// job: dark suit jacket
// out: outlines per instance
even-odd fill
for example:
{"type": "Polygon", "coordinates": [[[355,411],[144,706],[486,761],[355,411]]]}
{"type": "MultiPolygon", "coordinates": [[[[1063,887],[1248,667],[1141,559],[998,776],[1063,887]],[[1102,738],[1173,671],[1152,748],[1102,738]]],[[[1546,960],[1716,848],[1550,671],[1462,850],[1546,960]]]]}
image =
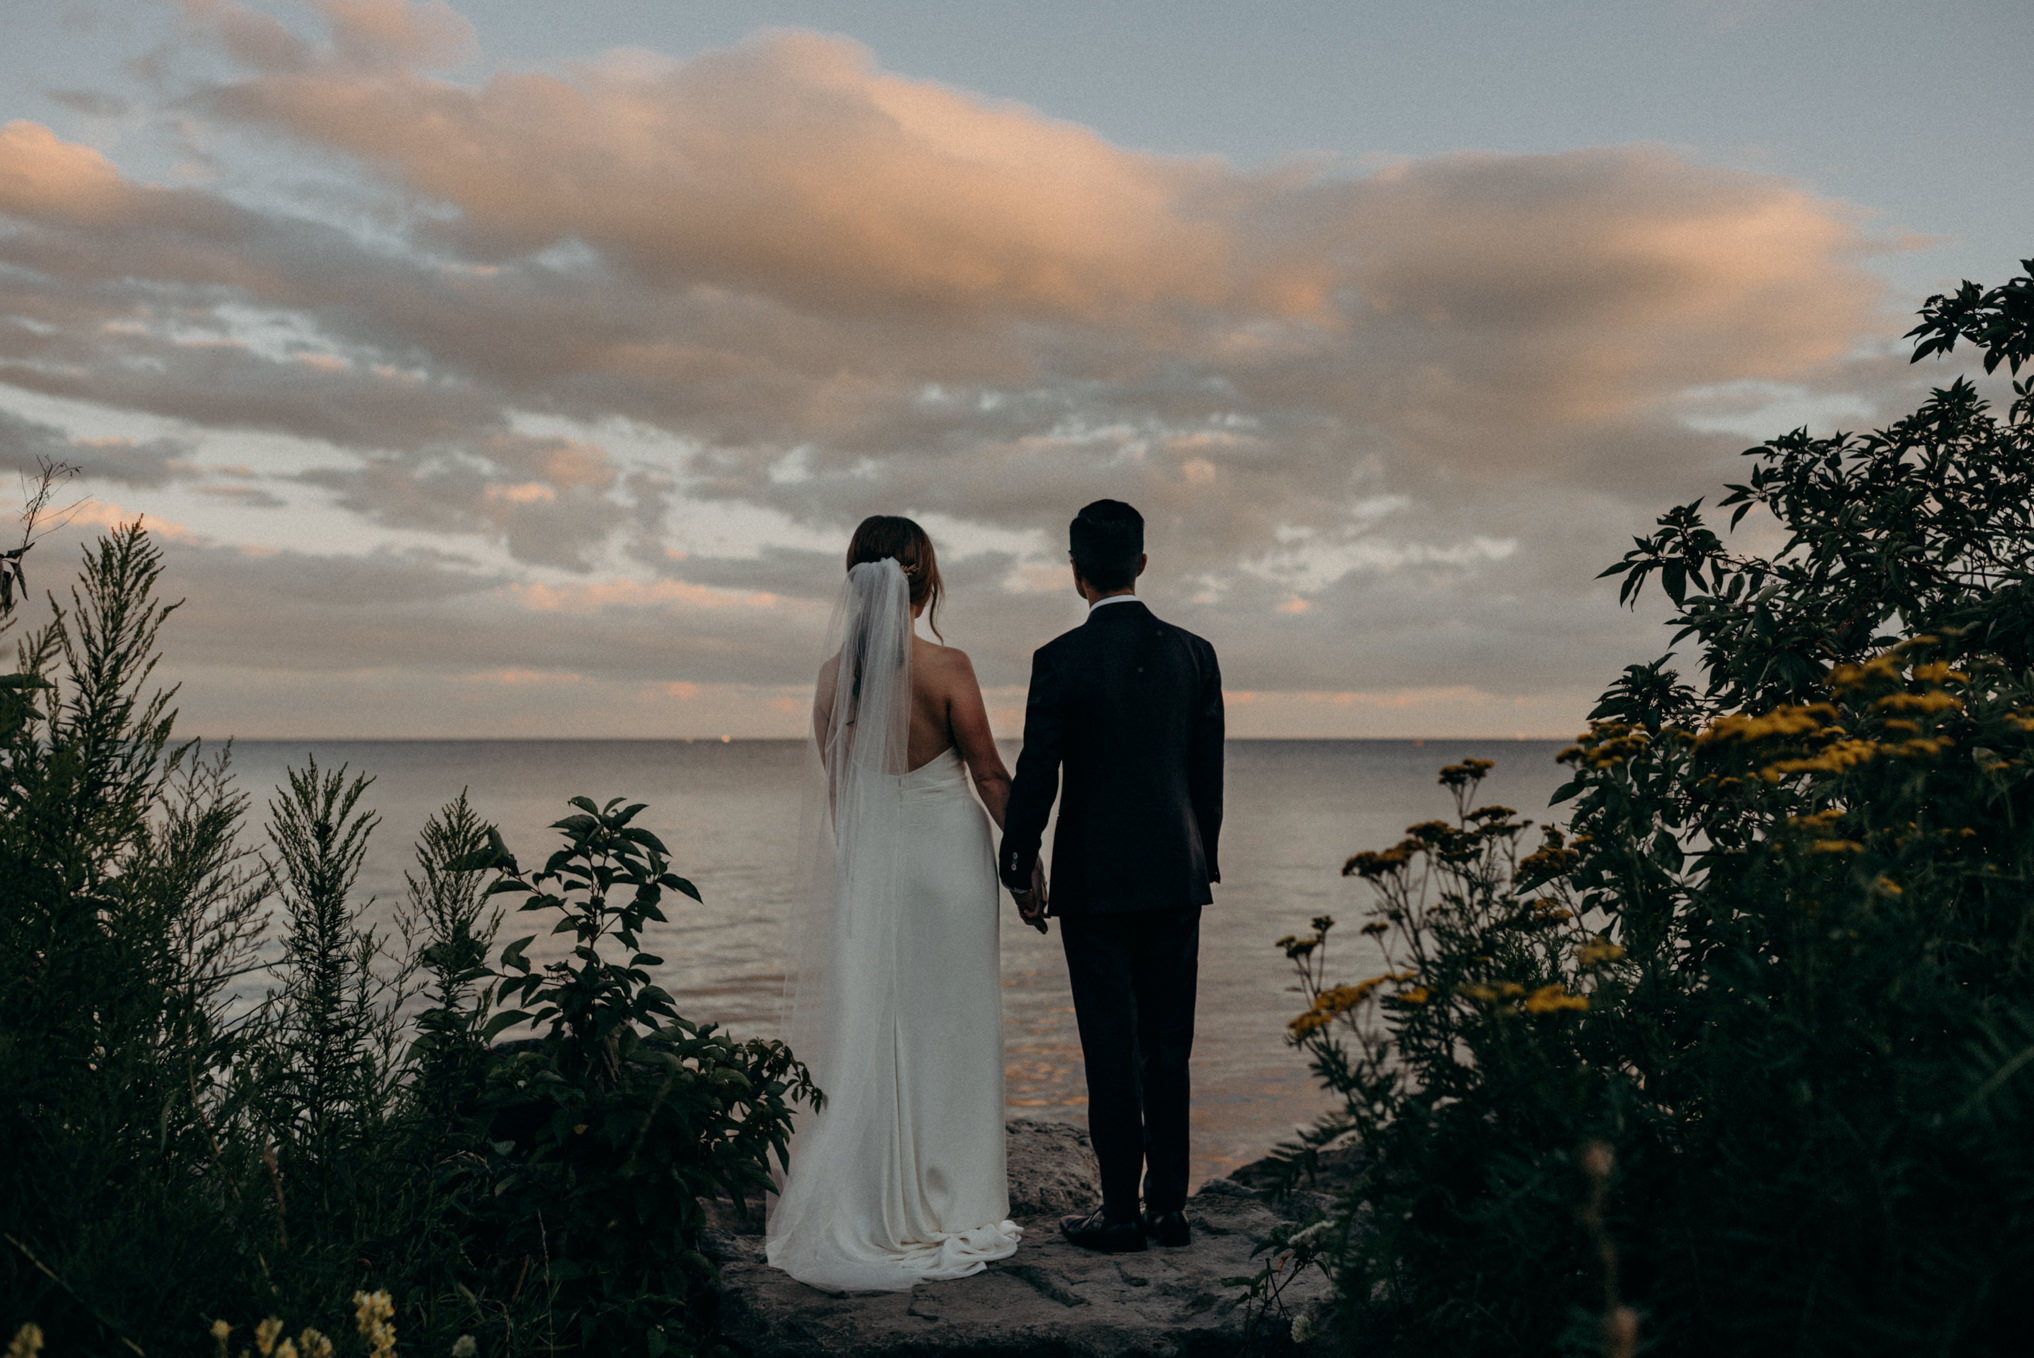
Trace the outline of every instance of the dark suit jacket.
{"type": "Polygon", "coordinates": [[[1082,626],[1053,640],[1034,654],[1023,740],[1007,811],[999,862],[1001,879],[1014,890],[1027,888],[1063,768],[1065,782],[1054,845],[1049,897],[1056,915],[1101,914],[1210,904],[1210,884],[1219,880],[1217,844],[1222,813],[1224,715],[1217,656],[1206,640],[1156,618],[1143,603],[1132,601],[1096,607],[1082,626]]]}

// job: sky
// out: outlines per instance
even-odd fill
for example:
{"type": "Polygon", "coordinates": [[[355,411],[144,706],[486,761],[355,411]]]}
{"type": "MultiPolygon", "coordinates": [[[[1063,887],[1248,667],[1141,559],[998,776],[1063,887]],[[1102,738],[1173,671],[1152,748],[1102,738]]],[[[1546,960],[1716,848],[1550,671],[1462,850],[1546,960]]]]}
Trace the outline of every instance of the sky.
{"type": "Polygon", "coordinates": [[[61,589],[84,540],[139,514],[159,537],[176,613],[163,661],[189,733],[249,738],[797,735],[848,533],[868,513],[909,513],[932,532],[950,589],[940,631],[974,658],[999,735],[1018,736],[1029,652],[1082,617],[1065,564],[1065,523],[1091,498],[1125,498],[1145,513],[1152,607],[1216,644],[1237,736],[1568,737],[1619,670],[1667,649],[1656,604],[1623,611],[1598,573],[1661,513],[1742,476],[1744,447],[1793,428],[1866,428],[1910,408],[1956,364],[1908,365],[1900,337],[1922,299],[1965,278],[2002,282],[2034,248],[2034,182],[2022,172],[2034,106],[2034,23],[2023,3],[1725,0],[1600,3],[685,3],[680,0],[58,0],[13,14],[0,64],[0,497],[42,456],[80,465],[74,518],[27,558],[32,586],[61,589]]]}

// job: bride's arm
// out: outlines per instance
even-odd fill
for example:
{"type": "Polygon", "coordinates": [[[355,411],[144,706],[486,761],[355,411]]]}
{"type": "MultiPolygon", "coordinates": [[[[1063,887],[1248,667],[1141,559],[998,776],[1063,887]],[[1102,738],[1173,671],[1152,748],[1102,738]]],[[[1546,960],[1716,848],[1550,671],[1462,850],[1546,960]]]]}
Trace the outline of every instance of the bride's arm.
{"type": "Polygon", "coordinates": [[[1011,784],[1010,775],[997,749],[975,673],[965,653],[955,650],[948,708],[949,723],[955,746],[967,765],[979,796],[999,830],[1003,825],[1011,784]]]}
{"type": "Polygon", "coordinates": [[[812,732],[822,764],[830,767],[830,741],[832,714],[840,658],[837,654],[822,666],[816,683],[812,713],[812,732]]]}

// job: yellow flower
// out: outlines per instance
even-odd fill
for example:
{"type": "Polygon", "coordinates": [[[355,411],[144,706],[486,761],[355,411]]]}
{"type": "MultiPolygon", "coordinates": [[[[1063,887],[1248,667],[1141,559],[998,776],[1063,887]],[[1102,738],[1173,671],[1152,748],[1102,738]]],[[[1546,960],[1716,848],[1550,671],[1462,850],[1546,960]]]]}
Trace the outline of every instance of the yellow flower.
{"type": "Polygon", "coordinates": [[[1412,986],[1405,990],[1386,998],[1387,1002],[1409,1007],[1424,1006],[1430,998],[1430,992],[1425,986],[1412,986]]]}
{"type": "Polygon", "coordinates": [[[1494,767],[1493,761],[1475,758],[1465,758],[1461,763],[1447,766],[1441,770],[1439,780],[1441,785],[1449,787],[1467,786],[1478,781],[1494,767]]]}
{"type": "Polygon", "coordinates": [[[1567,1010],[1585,1011],[1590,1007],[1587,998],[1569,993],[1557,982],[1537,988],[1525,999],[1523,1007],[1528,1014],[1543,1014],[1567,1010]]]}
{"type": "Polygon", "coordinates": [[[1842,690],[1861,686],[1873,679],[1896,682],[1900,676],[1901,666],[1896,656],[1888,652],[1861,664],[1839,664],[1830,671],[1826,681],[1831,690],[1842,690]]]}
{"type": "Polygon", "coordinates": [[[1355,855],[1346,862],[1342,870],[1342,876],[1361,876],[1367,879],[1375,879],[1389,875],[1401,869],[1409,862],[1416,845],[1409,848],[1405,842],[1393,848],[1379,852],[1368,851],[1355,855]]]}
{"type": "Polygon", "coordinates": [[[1937,661],[1916,667],[1913,672],[1914,679],[1921,682],[1933,684],[1952,683],[1968,683],[1968,675],[1953,668],[1945,662],[1937,661]]]}
{"type": "Polygon", "coordinates": [[[1297,1016],[1289,1022],[1288,1029],[1291,1036],[1295,1041],[1302,1040],[1326,1026],[1330,1021],[1328,1016],[1312,1009],[1297,1016]]]}
{"type": "Polygon", "coordinates": [[[452,1358],[476,1358],[477,1350],[477,1345],[473,1336],[469,1334],[462,1334],[456,1339],[452,1348],[452,1358]]]}
{"type": "Polygon", "coordinates": [[[221,1358],[226,1355],[228,1339],[232,1328],[224,1319],[215,1319],[210,1328],[210,1333],[218,1345],[221,1358]]]}
{"type": "Polygon", "coordinates": [[[356,1292],[353,1299],[356,1307],[356,1322],[358,1330],[367,1340],[372,1358],[392,1358],[395,1352],[395,1331],[390,1321],[393,1311],[390,1295],[384,1289],[372,1293],[356,1292]]]}
{"type": "Polygon", "coordinates": [[[1518,862],[1517,872],[1520,876],[1543,880],[1562,875],[1574,868],[1581,861],[1581,854],[1574,849],[1566,847],[1550,836],[1550,842],[1518,862]]]}
{"type": "Polygon", "coordinates": [[[1349,1011],[1364,1000],[1375,987],[1375,981],[1356,985],[1339,985],[1328,988],[1317,999],[1316,1006],[1333,1017],[1349,1011]]]}
{"type": "Polygon", "coordinates": [[[1889,747],[1888,753],[1897,757],[1931,757],[1951,748],[1955,742],[1945,737],[1925,737],[1908,740],[1896,746],[1889,747]]]}
{"type": "Polygon", "coordinates": [[[300,1358],[298,1349],[294,1342],[287,1338],[282,1338],[276,1348],[274,1358],[300,1358]]]}
{"type": "Polygon", "coordinates": [[[1726,714],[1696,736],[1696,747],[1724,742],[1752,743],[1772,738],[1804,735],[1822,731],[1826,724],[1834,722],[1838,714],[1832,705],[1824,703],[1806,705],[1783,705],[1761,716],[1742,713],[1726,714]]]}
{"type": "Polygon", "coordinates": [[[1760,777],[1769,784],[1780,782],[1786,776],[1807,772],[1840,773],[1870,760],[1880,751],[1880,747],[1867,740],[1847,739],[1833,742],[1819,753],[1810,757],[1782,760],[1760,770],[1760,777]]]}
{"type": "Polygon", "coordinates": [[[255,1333],[255,1341],[258,1351],[266,1358],[274,1352],[276,1343],[283,1330],[283,1323],[279,1318],[271,1316],[258,1323],[255,1333]]]}
{"type": "Polygon", "coordinates": [[[7,1352],[7,1358],[34,1358],[44,1346],[44,1336],[38,1325],[33,1322],[28,1322],[20,1326],[13,1338],[7,1352]]]}
{"type": "Polygon", "coordinates": [[[1891,714],[1932,714],[1963,707],[1961,701],[1949,693],[1939,690],[1931,690],[1917,694],[1897,693],[1878,699],[1873,705],[1876,710],[1891,714]]]}
{"type": "Polygon", "coordinates": [[[1328,987],[1318,994],[1309,1010],[1289,1022],[1288,1029],[1295,1040],[1302,1039],[1326,1026],[1336,1018],[1346,1014],[1365,1001],[1381,986],[1387,983],[1411,980],[1416,974],[1410,971],[1383,974],[1352,985],[1346,984],[1328,987]]]}
{"type": "Polygon", "coordinates": [[[1821,839],[1812,842],[1809,847],[1810,853],[1825,854],[1858,853],[1864,852],[1864,845],[1858,841],[1843,839],[1821,839]]]}
{"type": "Polygon", "coordinates": [[[1482,1003],[1491,1003],[1521,997],[1525,990],[1518,982],[1503,981],[1491,984],[1474,984],[1461,986],[1458,993],[1482,1003]]]}
{"type": "Polygon", "coordinates": [[[297,1344],[303,1358],[333,1358],[334,1349],[330,1339],[314,1328],[305,1328],[298,1337],[297,1344]]]}
{"type": "Polygon", "coordinates": [[[1581,965],[1591,967],[1620,959],[1625,951],[1622,947],[1600,937],[1592,937],[1578,947],[1576,955],[1581,965]]]}

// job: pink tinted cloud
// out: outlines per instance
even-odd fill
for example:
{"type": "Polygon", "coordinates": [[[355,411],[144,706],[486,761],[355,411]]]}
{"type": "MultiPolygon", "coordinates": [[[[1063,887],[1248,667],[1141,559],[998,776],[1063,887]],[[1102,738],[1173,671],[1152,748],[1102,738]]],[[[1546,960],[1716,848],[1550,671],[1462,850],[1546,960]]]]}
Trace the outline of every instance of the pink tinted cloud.
{"type": "Polygon", "coordinates": [[[352,29],[302,62],[260,64],[204,96],[218,113],[345,156],[415,197],[416,233],[498,272],[464,278],[453,305],[489,311],[485,345],[418,318],[444,357],[565,391],[594,377],[607,406],[701,442],[690,469],[695,493],[759,501],[810,518],[898,502],[1004,524],[1029,522],[1046,501],[1122,487],[1232,545],[1258,540],[1282,518],[1322,526],[1378,473],[1581,474],[1600,484],[1605,446],[1639,447],[1612,480],[1672,479],[1689,454],[1665,406],[1684,390],[1742,380],[1816,381],[1880,325],[1884,288],[1865,263],[1881,249],[1856,210],[1774,177],[1702,165],[1659,146],[1606,147],[1539,156],[1453,155],[1400,163],[1361,178],[1321,163],[1265,170],[1129,151],[1032,109],[885,72],[848,39],[779,31],[683,63],[620,52],[555,72],[509,71],[472,84],[428,74],[396,43],[370,62],[352,29]],[[590,250],[598,266],[559,276],[537,261],[559,244],[590,250]],[[564,277],[606,307],[579,308],[547,280],[564,277]],[[808,474],[785,479],[778,463],[797,447],[808,474]],[[921,399],[928,382],[947,386],[948,406],[921,399]]]}
{"type": "Polygon", "coordinates": [[[426,199],[458,210],[446,231],[474,254],[508,259],[570,240],[674,291],[721,286],[818,313],[911,310],[1010,317],[1044,313],[1115,330],[1184,325],[1168,342],[1249,364],[1351,329],[1476,335],[1505,359],[1522,339],[1572,341],[1561,383],[1544,383],[1546,364],[1507,389],[1614,401],[1659,378],[1663,355],[1700,372],[1795,373],[1842,352],[1878,295],[1858,261],[1867,244],[1854,213],[1772,177],[1697,166],[1657,146],[1526,157],[1465,155],[1402,163],[1360,180],[1316,168],[1244,171],[1215,158],[1164,157],[1115,148],[1087,129],[1014,105],[882,71],[857,43],[807,32],[777,32],[681,63],[619,53],[561,73],[507,72],[473,87],[424,74],[393,44],[379,63],[347,55],[366,37],[342,26],[320,60],[304,68],[262,69],[211,93],[218,110],[347,155],[426,199]]]}
{"type": "Polygon", "coordinates": [[[683,64],[621,56],[584,64],[571,75],[506,72],[475,88],[429,77],[398,61],[370,64],[346,57],[338,40],[317,65],[266,69],[211,95],[216,109],[351,155],[412,190],[461,210],[452,234],[477,255],[517,255],[575,238],[642,275],[762,291],[804,307],[843,309],[1010,307],[1096,317],[1116,307],[1178,302],[1284,312],[1320,303],[1318,269],[1237,258],[1235,235],[1224,221],[1235,176],[1216,160],[1165,159],[1123,151],[1076,125],[877,69],[866,50],[844,39],[781,31],[683,64]]]}
{"type": "MultiPolygon", "coordinates": [[[[0,311],[35,323],[0,331],[0,381],[218,429],[280,430],[352,458],[301,477],[340,507],[389,525],[501,542],[518,564],[605,573],[582,588],[494,594],[486,621],[440,627],[433,602],[377,637],[423,665],[512,644],[497,629],[571,627],[582,654],[624,654],[648,622],[714,623],[715,682],[783,681],[794,612],[725,601],[827,590],[833,565],[689,557],[663,514],[685,500],[743,500],[830,532],[876,510],[940,514],[958,526],[942,554],[966,556],[965,525],[1040,530],[1054,548],[1073,507],[1100,494],[1136,500],[1152,522],[1155,591],[1177,578],[1180,620],[1233,641],[1240,689],[1385,694],[1487,666],[1475,682],[1547,686],[1601,662],[1625,637],[1582,636],[1573,611],[1597,568],[1661,506],[1716,482],[1740,443],[1681,424],[1691,390],[1738,382],[1856,383],[1844,356],[1890,332],[1867,256],[1881,247],[1855,209],[1778,178],[1712,167],[1658,146],[1425,158],[1366,174],[1322,162],[1266,170],[1130,151],[1038,111],[884,71],[853,42],[782,32],[682,63],[629,52],[475,80],[441,74],[472,51],[470,30],[444,6],[377,0],[321,3],[325,34],[311,39],[230,0],[187,3],[238,70],[185,105],[339,158],[380,236],[371,243],[250,194],[153,187],[34,123],[0,130],[0,311]],[[282,359],[209,333],[225,305],[300,322],[307,347],[282,359]],[[614,453],[593,430],[612,417],[668,436],[654,455],[614,453]],[[1525,544],[1506,562],[1448,558],[1446,545],[1489,537],[1525,544]],[[585,438],[517,434],[519,411],[557,418],[585,438]],[[1375,520],[1356,508],[1384,498],[1402,506],[1375,520]]],[[[1067,587],[1053,555],[1001,565],[966,601],[1012,680],[1067,587]]]]}

